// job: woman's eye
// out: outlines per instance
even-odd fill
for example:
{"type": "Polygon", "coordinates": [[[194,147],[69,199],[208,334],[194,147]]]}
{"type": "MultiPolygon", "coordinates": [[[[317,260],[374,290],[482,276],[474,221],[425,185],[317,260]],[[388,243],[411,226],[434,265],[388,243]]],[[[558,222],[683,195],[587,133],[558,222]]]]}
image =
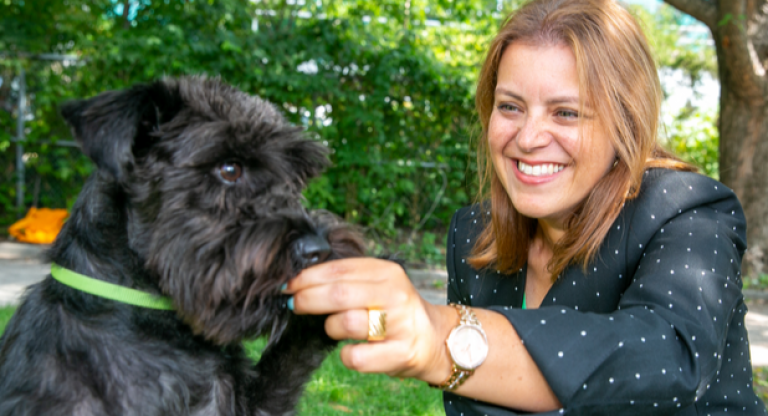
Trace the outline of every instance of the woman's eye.
{"type": "Polygon", "coordinates": [[[504,111],[510,111],[515,112],[519,111],[519,108],[516,106],[509,104],[501,104],[497,107],[501,110],[504,111]]]}
{"type": "Polygon", "coordinates": [[[578,113],[574,111],[566,110],[561,110],[557,112],[558,117],[569,118],[578,118],[578,113]]]}
{"type": "Polygon", "coordinates": [[[219,166],[218,173],[219,177],[225,182],[231,184],[236,183],[238,179],[242,176],[242,169],[241,165],[235,162],[226,162],[219,166]]]}

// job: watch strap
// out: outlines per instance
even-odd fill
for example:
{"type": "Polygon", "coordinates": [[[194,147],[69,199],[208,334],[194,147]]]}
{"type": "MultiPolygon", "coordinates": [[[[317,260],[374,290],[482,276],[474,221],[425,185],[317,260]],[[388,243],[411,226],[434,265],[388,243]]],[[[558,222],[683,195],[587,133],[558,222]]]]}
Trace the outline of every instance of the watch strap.
{"type": "Polygon", "coordinates": [[[474,370],[465,370],[461,369],[454,363],[452,366],[451,374],[449,376],[445,381],[441,383],[436,385],[430,383],[430,387],[439,389],[445,391],[453,391],[463,384],[474,372],[474,370]]]}
{"type": "Polygon", "coordinates": [[[449,305],[457,309],[460,317],[460,321],[459,325],[466,325],[466,324],[478,326],[478,327],[482,327],[479,321],[473,311],[469,308],[464,305],[458,305],[453,303],[449,305]]]}

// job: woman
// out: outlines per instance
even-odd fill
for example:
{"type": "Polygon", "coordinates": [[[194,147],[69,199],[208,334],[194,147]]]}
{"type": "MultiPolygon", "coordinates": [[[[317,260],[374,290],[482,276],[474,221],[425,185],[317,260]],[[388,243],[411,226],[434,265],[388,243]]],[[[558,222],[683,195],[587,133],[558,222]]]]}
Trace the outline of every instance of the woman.
{"type": "Polygon", "coordinates": [[[399,265],[376,259],[353,259],[330,262],[304,271],[289,284],[290,303],[297,314],[329,314],[325,330],[334,339],[370,339],[368,343],[346,345],[340,353],[345,366],[355,370],[418,378],[446,391],[444,398],[447,415],[512,415],[518,412],[551,412],[555,414],[720,414],[728,411],[764,415],[765,409],[753,392],[740,272],[745,243],[745,218],[733,192],[666,154],[656,143],[662,93],[647,43],[636,21],[613,0],[540,0],[527,4],[507,21],[491,45],[477,88],[477,107],[483,127],[479,156],[491,192],[487,202],[460,210],[452,218],[448,243],[449,301],[456,306],[434,306],[421,299],[399,265]]]}

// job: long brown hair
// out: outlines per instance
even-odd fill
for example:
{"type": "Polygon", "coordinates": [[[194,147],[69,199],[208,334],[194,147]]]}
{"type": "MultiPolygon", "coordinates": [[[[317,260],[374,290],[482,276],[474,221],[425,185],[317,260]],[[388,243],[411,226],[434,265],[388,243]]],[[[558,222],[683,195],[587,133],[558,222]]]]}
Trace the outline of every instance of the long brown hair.
{"type": "Polygon", "coordinates": [[[579,263],[585,268],[597,253],[604,238],[620,212],[625,201],[635,197],[639,191],[644,171],[650,167],[664,167],[679,170],[696,170],[662,149],[657,142],[662,92],[655,64],[646,39],[639,25],[629,12],[612,0],[535,0],[522,7],[508,18],[492,42],[480,74],[476,94],[476,107],[482,126],[481,138],[478,144],[478,161],[480,176],[480,200],[490,199],[492,216],[474,245],[469,263],[476,268],[492,267],[504,273],[514,273],[527,262],[529,247],[537,227],[537,220],[523,216],[515,210],[492,165],[488,142],[489,121],[493,110],[498,70],[503,52],[512,42],[525,42],[529,44],[568,46],[574,54],[579,81],[580,113],[587,105],[593,109],[607,130],[617,156],[617,163],[598,183],[567,220],[565,234],[555,245],[548,268],[553,280],[570,264],[579,263]]]}

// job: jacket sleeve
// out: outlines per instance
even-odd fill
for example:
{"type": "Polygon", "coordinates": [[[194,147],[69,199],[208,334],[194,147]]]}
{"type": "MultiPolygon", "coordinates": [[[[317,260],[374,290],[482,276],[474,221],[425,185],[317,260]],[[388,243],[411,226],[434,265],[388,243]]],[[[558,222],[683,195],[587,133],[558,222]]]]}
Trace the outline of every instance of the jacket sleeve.
{"type": "Polygon", "coordinates": [[[457,224],[457,219],[459,215],[459,210],[452,217],[449,227],[448,232],[446,256],[446,267],[448,276],[447,295],[447,299],[448,303],[457,303],[460,299],[458,286],[456,280],[457,270],[456,272],[455,259],[456,244],[455,237],[455,231],[457,224]]]}
{"type": "MultiPolygon", "coordinates": [[[[691,176],[668,175],[647,188],[631,209],[620,238],[602,248],[626,252],[625,275],[631,280],[621,297],[616,310],[610,313],[593,313],[562,306],[548,306],[524,311],[503,307],[489,308],[505,315],[514,327],[569,415],[591,415],[668,414],[691,405],[706,392],[717,377],[726,345],[726,335],[735,312],[743,307],[740,272],[741,257],[745,248],[745,220],[740,206],[733,192],[711,180],[691,176]]],[[[587,279],[599,277],[587,275],[587,279]]]]}

